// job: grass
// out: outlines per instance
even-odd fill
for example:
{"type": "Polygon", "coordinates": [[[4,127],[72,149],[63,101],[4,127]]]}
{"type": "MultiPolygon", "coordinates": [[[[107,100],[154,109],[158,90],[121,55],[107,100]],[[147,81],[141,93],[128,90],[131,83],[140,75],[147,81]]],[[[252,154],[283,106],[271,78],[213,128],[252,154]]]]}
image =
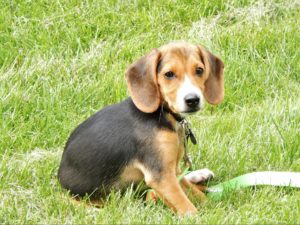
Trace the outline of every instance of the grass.
{"type": "Polygon", "coordinates": [[[225,86],[226,94],[224,102],[216,107],[209,106],[202,112],[190,118],[199,144],[189,148],[193,155],[195,168],[209,167],[217,176],[213,183],[218,183],[248,172],[269,170],[300,172],[300,36],[300,6],[296,0],[242,1],[227,0],[203,1],[115,1],[2,1],[0,5],[0,150],[0,223],[10,224],[21,223],[31,224],[78,223],[162,223],[166,224],[199,223],[205,224],[230,223],[300,223],[300,191],[296,189],[267,187],[262,187],[229,193],[221,202],[196,203],[200,213],[196,217],[179,218],[161,204],[154,205],[146,204],[129,189],[124,196],[112,192],[103,208],[88,207],[83,203],[75,205],[65,190],[61,189],[56,176],[63,147],[69,134],[79,123],[102,107],[120,101],[128,96],[123,74],[128,65],[151,49],[173,40],[181,39],[205,45],[225,61],[225,86]]]}

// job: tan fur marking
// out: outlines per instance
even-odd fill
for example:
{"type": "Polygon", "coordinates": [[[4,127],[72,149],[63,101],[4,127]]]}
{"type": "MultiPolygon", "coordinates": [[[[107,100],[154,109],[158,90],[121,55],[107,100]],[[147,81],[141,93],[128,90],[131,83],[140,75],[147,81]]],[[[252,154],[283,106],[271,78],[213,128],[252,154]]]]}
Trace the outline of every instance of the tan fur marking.
{"type": "Polygon", "coordinates": [[[155,189],[158,194],[167,205],[176,212],[181,215],[194,214],[198,211],[195,207],[187,197],[183,191],[176,177],[175,173],[164,173],[160,182],[158,182],[154,181],[149,184],[153,189],[155,189]]]}
{"type": "MultiPolygon", "coordinates": [[[[182,142],[180,137],[178,133],[167,130],[158,130],[155,139],[156,147],[161,159],[164,166],[161,174],[159,179],[156,179],[154,175],[146,168],[141,168],[143,171],[147,185],[154,189],[167,205],[171,208],[176,212],[180,214],[193,214],[197,212],[197,210],[187,197],[182,189],[176,176],[177,172],[178,164],[183,150],[182,146],[182,142]],[[146,179],[147,175],[148,179],[146,179]]],[[[175,123],[173,118],[170,116],[167,118],[170,119],[171,123],[175,123]]]]}
{"type": "Polygon", "coordinates": [[[162,95],[161,97],[163,101],[167,103],[170,109],[175,112],[179,112],[180,111],[176,105],[176,100],[177,92],[187,76],[192,83],[192,84],[199,88],[203,93],[205,89],[205,82],[209,74],[209,68],[206,68],[205,62],[201,61],[204,60],[200,57],[199,50],[195,45],[188,44],[184,42],[175,42],[161,47],[159,50],[161,53],[161,69],[157,75],[158,79],[157,81],[160,91],[162,95]],[[176,74],[176,79],[169,80],[164,77],[164,74],[170,71],[176,74]],[[204,72],[203,76],[199,77],[195,73],[197,67],[201,67],[204,68],[204,72]]]}
{"type": "Polygon", "coordinates": [[[134,161],[134,162],[127,166],[122,173],[120,177],[122,182],[126,183],[131,182],[139,182],[143,180],[144,176],[141,170],[140,171],[140,166],[138,162],[136,161],[134,161]]]}
{"type": "Polygon", "coordinates": [[[154,112],[160,105],[160,93],[158,89],[156,68],[160,57],[160,53],[155,49],[148,54],[138,60],[129,67],[126,72],[125,77],[127,81],[128,89],[135,105],[142,111],[148,113],[154,112]]]}
{"type": "MultiPolygon", "coordinates": [[[[177,132],[166,130],[158,130],[157,133],[155,140],[156,146],[161,157],[163,161],[163,165],[170,167],[172,167],[172,169],[175,169],[176,163],[182,149],[182,143],[183,145],[181,138],[177,132]]],[[[175,123],[174,121],[170,123],[175,123]]],[[[170,117],[171,116],[167,117],[170,118],[170,117]]]]}
{"type": "Polygon", "coordinates": [[[191,192],[191,194],[199,200],[203,202],[204,201],[207,199],[204,193],[195,185],[191,183],[187,180],[184,178],[182,178],[181,182],[180,182],[182,186],[186,193],[191,192]]]}

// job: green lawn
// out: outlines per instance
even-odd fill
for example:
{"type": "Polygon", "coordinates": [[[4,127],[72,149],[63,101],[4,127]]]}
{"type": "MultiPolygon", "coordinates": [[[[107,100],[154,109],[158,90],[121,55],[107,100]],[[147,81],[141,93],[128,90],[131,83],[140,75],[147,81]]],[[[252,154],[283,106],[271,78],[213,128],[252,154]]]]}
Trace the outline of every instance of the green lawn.
{"type": "Polygon", "coordinates": [[[232,192],[219,202],[198,203],[199,214],[194,217],[181,218],[171,213],[169,209],[161,204],[146,204],[129,190],[123,197],[116,193],[111,194],[103,208],[87,207],[85,203],[74,204],[67,192],[60,187],[56,176],[62,151],[69,134],[79,123],[102,107],[120,101],[128,96],[124,75],[127,66],[153,48],[174,40],[183,40],[204,45],[225,61],[225,98],[223,103],[216,107],[207,106],[205,110],[190,118],[199,145],[190,147],[196,168],[208,167],[217,175],[213,183],[218,183],[248,172],[269,170],[300,172],[300,3],[296,0],[213,0],[193,1],[185,0],[147,1],[143,0],[107,1],[10,1],[0,0],[0,210],[0,223],[12,224],[21,223],[31,224],[62,223],[153,223],[200,223],[204,224],[229,223],[300,223],[300,190],[288,188],[261,187],[232,192]]]}

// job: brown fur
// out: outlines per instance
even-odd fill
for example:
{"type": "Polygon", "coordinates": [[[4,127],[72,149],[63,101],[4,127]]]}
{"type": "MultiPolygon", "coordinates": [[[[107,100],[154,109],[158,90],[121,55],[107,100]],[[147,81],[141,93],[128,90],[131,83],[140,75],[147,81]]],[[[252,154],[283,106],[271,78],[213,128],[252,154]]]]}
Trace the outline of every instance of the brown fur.
{"type": "Polygon", "coordinates": [[[129,85],[128,86],[130,94],[135,104],[141,111],[149,113],[153,112],[159,107],[160,103],[160,93],[158,89],[156,74],[156,68],[160,57],[160,53],[155,49],[148,54],[140,59],[136,62],[130,66],[126,73],[126,79],[129,85]]]}
{"type": "Polygon", "coordinates": [[[218,104],[223,100],[224,94],[224,84],[223,71],[224,65],[222,61],[211,53],[200,46],[193,45],[182,42],[174,42],[153,50],[148,54],[130,66],[126,73],[126,78],[128,85],[129,91],[134,102],[141,111],[148,112],[154,112],[162,102],[166,103],[170,109],[176,112],[177,110],[175,106],[176,94],[179,87],[184,80],[184,76],[188,76],[192,83],[199,87],[204,94],[206,100],[211,104],[218,104]],[[165,80],[163,74],[169,71],[173,71],[176,75],[176,80],[165,80]],[[200,77],[195,76],[195,70],[198,66],[204,69],[204,74],[200,77]],[[159,71],[155,71],[159,64],[159,71]]]}
{"type": "MultiPolygon", "coordinates": [[[[178,89],[187,75],[192,83],[200,89],[204,95],[205,99],[212,104],[217,104],[221,102],[224,96],[223,62],[218,58],[202,47],[182,42],[174,42],[153,50],[148,54],[130,66],[126,74],[129,91],[136,106],[143,112],[154,112],[161,104],[165,105],[175,113],[179,113],[175,103],[178,89]],[[169,71],[176,73],[176,79],[170,80],[165,78],[163,75],[169,71]],[[196,76],[195,71],[197,67],[203,68],[204,72],[202,76],[196,76]]],[[[176,177],[180,173],[179,162],[182,157],[184,148],[183,141],[183,131],[170,113],[168,119],[175,129],[175,131],[163,130],[157,130],[156,135],[153,140],[163,166],[163,171],[159,174],[157,174],[141,164],[136,162],[132,164],[130,168],[123,173],[122,177],[131,180],[142,179],[141,174],[143,174],[146,184],[153,188],[169,207],[179,214],[192,214],[198,211],[187,197],[184,191],[193,195],[198,199],[205,200],[204,194],[200,191],[198,187],[192,184],[184,178],[179,182],[176,177]],[[131,170],[135,172],[127,173],[131,170]]]]}
{"type": "Polygon", "coordinates": [[[213,54],[199,46],[199,49],[201,57],[205,63],[206,67],[208,71],[207,72],[209,75],[206,81],[205,82],[205,90],[204,92],[205,98],[209,103],[214,105],[218,104],[223,100],[224,96],[224,78],[223,74],[224,68],[224,63],[217,57],[213,55],[213,54]]]}

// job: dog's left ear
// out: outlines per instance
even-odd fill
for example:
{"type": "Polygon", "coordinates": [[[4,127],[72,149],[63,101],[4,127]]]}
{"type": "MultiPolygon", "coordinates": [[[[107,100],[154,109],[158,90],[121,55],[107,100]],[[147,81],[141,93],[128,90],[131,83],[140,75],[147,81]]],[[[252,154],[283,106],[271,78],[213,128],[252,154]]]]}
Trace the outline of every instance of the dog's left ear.
{"type": "Polygon", "coordinates": [[[134,63],[129,67],[125,75],[127,82],[129,91],[133,101],[137,108],[142,111],[147,113],[151,113],[157,110],[160,104],[160,94],[157,82],[157,67],[159,60],[161,56],[160,52],[156,49],[153,49],[151,52],[134,63]]]}
{"type": "Polygon", "coordinates": [[[207,50],[203,49],[202,47],[198,47],[200,48],[200,55],[202,59],[209,74],[207,79],[205,83],[205,88],[204,95],[207,102],[214,105],[218,104],[223,100],[224,96],[224,64],[221,59],[220,59],[207,50]]]}

